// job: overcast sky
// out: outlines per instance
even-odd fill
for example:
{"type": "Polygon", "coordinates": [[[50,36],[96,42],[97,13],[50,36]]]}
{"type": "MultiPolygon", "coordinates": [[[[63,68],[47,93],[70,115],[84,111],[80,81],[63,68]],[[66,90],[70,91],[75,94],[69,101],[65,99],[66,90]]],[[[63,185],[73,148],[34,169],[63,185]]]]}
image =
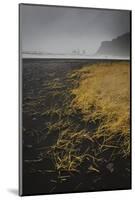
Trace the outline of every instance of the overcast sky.
{"type": "Polygon", "coordinates": [[[38,51],[58,53],[70,53],[74,49],[78,48],[81,50],[85,49],[87,53],[92,54],[96,52],[99,47],[102,41],[111,40],[116,37],[125,33],[130,32],[130,15],[129,11],[103,10],[93,9],[71,8],[44,6],[37,6],[21,5],[20,19],[21,21],[21,33],[22,51],[38,51]]]}

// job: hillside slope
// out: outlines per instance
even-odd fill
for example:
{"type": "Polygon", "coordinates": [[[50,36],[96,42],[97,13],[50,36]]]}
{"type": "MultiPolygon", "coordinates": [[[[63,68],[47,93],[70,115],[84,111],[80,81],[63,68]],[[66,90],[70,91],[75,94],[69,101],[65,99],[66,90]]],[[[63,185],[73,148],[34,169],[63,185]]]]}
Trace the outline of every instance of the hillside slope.
{"type": "Polygon", "coordinates": [[[129,58],[130,56],[130,33],[125,33],[127,34],[124,34],[116,38],[111,41],[104,41],[102,42],[100,47],[96,53],[96,56],[108,56],[124,58],[129,58]]]}

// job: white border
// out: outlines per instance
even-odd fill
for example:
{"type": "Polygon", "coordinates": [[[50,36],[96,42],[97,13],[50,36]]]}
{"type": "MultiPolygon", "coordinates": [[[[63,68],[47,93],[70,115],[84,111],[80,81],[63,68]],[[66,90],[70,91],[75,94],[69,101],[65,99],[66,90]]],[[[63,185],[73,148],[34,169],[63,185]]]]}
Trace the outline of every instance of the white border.
{"type": "MultiPolygon", "coordinates": [[[[42,4],[63,5],[85,7],[105,8],[122,9],[132,9],[133,16],[132,21],[133,27],[132,36],[133,34],[132,43],[133,50],[132,54],[133,56],[132,63],[132,76],[133,94],[132,96],[133,100],[132,108],[134,112],[135,108],[135,97],[134,93],[135,83],[135,71],[134,67],[135,59],[134,57],[135,41],[134,37],[135,33],[135,27],[134,23],[135,15],[135,5],[134,0],[122,1],[124,0],[112,0],[114,1],[102,0],[98,1],[94,0],[43,0],[32,0],[26,1],[12,0],[2,0],[0,6],[1,4],[0,15],[0,51],[1,59],[0,70],[1,68],[0,75],[0,113],[0,157],[1,161],[0,166],[0,199],[5,200],[10,198],[10,200],[15,200],[21,198],[16,195],[18,184],[18,3],[35,3],[42,4]]],[[[76,199],[74,200],[83,199],[93,199],[108,200],[120,199],[125,200],[130,199],[134,199],[135,191],[135,185],[134,183],[135,175],[134,171],[135,167],[134,154],[135,156],[135,148],[132,144],[133,148],[133,190],[123,191],[101,192],[87,193],[69,194],[46,196],[24,197],[31,199],[44,199],[51,200],[55,198],[57,200],[76,199]]],[[[133,112],[133,129],[132,134],[133,144],[135,143],[134,131],[135,129],[135,113],[133,112]]]]}

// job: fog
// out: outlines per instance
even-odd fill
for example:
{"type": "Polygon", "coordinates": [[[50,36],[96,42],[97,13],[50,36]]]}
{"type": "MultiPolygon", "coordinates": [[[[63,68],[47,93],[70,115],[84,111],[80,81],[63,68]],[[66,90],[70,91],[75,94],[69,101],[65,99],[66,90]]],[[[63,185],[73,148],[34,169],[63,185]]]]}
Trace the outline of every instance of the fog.
{"type": "Polygon", "coordinates": [[[20,18],[21,50],[25,56],[33,56],[33,55],[41,57],[47,56],[49,57],[58,55],[62,57],[75,55],[76,58],[77,54],[79,56],[87,57],[94,54],[100,46],[102,41],[107,41],[117,37],[125,33],[130,32],[130,11],[110,10],[92,9],[76,8],[72,8],[45,6],[38,6],[24,5],[22,4],[20,8],[20,18]]]}

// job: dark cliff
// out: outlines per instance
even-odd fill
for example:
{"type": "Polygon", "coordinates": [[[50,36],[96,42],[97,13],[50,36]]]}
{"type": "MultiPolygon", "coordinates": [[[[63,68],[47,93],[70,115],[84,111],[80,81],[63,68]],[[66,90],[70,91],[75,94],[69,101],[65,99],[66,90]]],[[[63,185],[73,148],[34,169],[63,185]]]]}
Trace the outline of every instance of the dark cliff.
{"type": "Polygon", "coordinates": [[[125,33],[127,34],[124,34],[116,38],[111,41],[104,41],[102,42],[100,47],[96,53],[96,56],[104,56],[121,57],[126,57],[124,58],[130,57],[130,33],[125,33]]]}

